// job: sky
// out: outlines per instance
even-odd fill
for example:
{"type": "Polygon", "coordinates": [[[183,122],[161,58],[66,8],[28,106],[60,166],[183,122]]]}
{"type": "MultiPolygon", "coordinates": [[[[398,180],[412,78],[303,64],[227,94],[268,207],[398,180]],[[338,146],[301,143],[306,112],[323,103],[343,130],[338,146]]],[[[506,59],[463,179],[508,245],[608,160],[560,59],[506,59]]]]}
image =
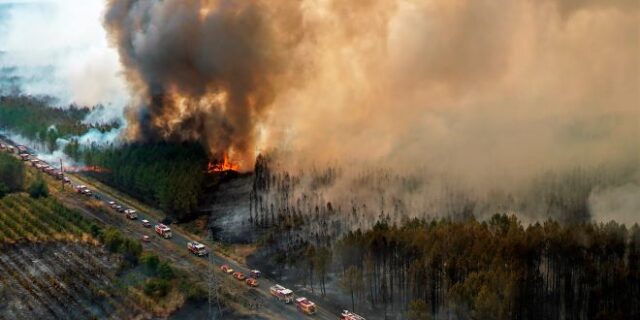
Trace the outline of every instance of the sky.
{"type": "Polygon", "coordinates": [[[0,59],[0,67],[16,67],[11,72],[22,79],[21,86],[24,93],[50,95],[56,97],[62,106],[72,103],[89,106],[104,104],[111,113],[106,117],[119,118],[127,99],[127,91],[121,76],[117,52],[109,46],[105,31],[102,25],[102,16],[104,12],[104,1],[98,0],[1,1],[0,8],[4,13],[0,14],[0,51],[6,52],[0,59]]]}

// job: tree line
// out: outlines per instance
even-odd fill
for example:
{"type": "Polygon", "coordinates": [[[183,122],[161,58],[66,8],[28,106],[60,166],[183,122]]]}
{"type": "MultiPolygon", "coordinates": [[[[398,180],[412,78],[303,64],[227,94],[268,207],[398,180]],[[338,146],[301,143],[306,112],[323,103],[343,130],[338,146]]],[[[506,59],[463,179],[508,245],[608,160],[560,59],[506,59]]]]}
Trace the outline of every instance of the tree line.
{"type": "Polygon", "coordinates": [[[101,167],[99,171],[87,173],[103,182],[127,193],[149,204],[159,208],[172,217],[180,221],[188,220],[197,215],[197,208],[204,189],[204,182],[208,160],[207,153],[199,144],[185,143],[163,143],[141,144],[136,143],[115,147],[83,149],[81,156],[87,166],[101,167]]]}
{"type": "MultiPolygon", "coordinates": [[[[82,122],[91,111],[91,108],[72,105],[64,108],[58,107],[51,107],[54,101],[49,98],[38,97],[23,95],[14,95],[10,96],[0,96],[0,127],[21,135],[38,144],[45,149],[52,152],[58,149],[58,138],[70,139],[87,133],[90,129],[95,128],[103,133],[119,126],[116,122],[97,124],[89,124],[82,122]]],[[[96,106],[96,108],[103,108],[103,106],[96,106]]]]}
{"type": "MultiPolygon", "coordinates": [[[[469,214],[440,219],[408,217],[402,207],[371,216],[364,208],[375,204],[353,202],[346,208],[326,200],[320,192],[295,192],[301,178],[285,172],[272,172],[265,157],[258,157],[253,188],[250,197],[250,220],[255,227],[267,231],[255,255],[264,257],[263,268],[277,277],[296,278],[325,295],[327,283],[337,284],[351,299],[353,309],[370,307],[390,315],[401,314],[412,319],[446,318],[461,319],[630,319],[640,317],[640,227],[619,225],[615,222],[600,224],[572,218],[583,209],[582,195],[585,191],[579,188],[577,197],[566,197],[560,192],[545,192],[541,195],[570,210],[571,218],[524,225],[513,215],[497,214],[485,221],[479,221],[469,214]],[[362,222],[368,219],[375,221],[372,227],[362,222]]],[[[554,179],[552,185],[559,189],[592,184],[587,174],[576,171],[567,178],[554,179]]],[[[319,185],[334,180],[335,170],[318,171],[314,184],[319,185]]]]}
{"type": "Polygon", "coordinates": [[[49,193],[48,187],[40,172],[38,172],[32,179],[27,179],[25,172],[25,168],[24,164],[13,156],[4,152],[0,152],[0,198],[1,198],[10,193],[25,191],[25,187],[26,185],[26,190],[32,198],[48,197],[49,193]]]}

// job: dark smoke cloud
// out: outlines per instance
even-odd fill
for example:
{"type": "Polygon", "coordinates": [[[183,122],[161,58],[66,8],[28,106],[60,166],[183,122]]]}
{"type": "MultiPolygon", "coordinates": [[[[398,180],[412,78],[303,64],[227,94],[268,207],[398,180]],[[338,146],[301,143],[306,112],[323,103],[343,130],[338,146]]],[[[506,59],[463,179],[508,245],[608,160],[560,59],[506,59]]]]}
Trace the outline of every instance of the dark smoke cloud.
{"type": "MultiPolygon", "coordinates": [[[[105,24],[120,54],[132,90],[139,99],[131,106],[130,136],[145,139],[191,139],[204,142],[215,156],[227,151],[243,160],[242,169],[251,169],[255,150],[280,150],[282,167],[292,170],[338,162],[347,167],[341,177],[325,195],[334,199],[354,193],[349,176],[359,177],[357,169],[381,166],[404,172],[427,171],[440,182],[412,196],[424,211],[437,212],[440,195],[432,190],[449,189],[452,184],[470,199],[501,198],[505,194],[519,193],[523,203],[539,204],[550,184],[559,193],[572,183],[582,186],[560,209],[530,208],[534,218],[570,207],[584,213],[585,198],[605,217],[612,199],[631,199],[639,189],[640,155],[640,2],[627,0],[391,0],[387,1],[365,0],[258,0],[236,1],[174,0],[154,1],[110,0],[105,24]],[[612,181],[593,177],[618,177],[612,181]]],[[[635,204],[615,209],[625,214],[635,204]]],[[[487,204],[486,213],[495,209],[487,204]]]]}
{"type": "Polygon", "coordinates": [[[140,98],[139,105],[132,110],[131,129],[133,136],[144,139],[199,140],[209,147],[214,157],[230,151],[238,156],[253,155],[254,139],[257,121],[262,117],[274,100],[278,79],[285,75],[287,57],[298,36],[290,21],[296,17],[278,2],[242,1],[167,0],[163,1],[114,0],[109,2],[105,25],[120,52],[122,62],[126,67],[128,80],[140,98]],[[287,37],[280,36],[286,31],[287,37]]]}

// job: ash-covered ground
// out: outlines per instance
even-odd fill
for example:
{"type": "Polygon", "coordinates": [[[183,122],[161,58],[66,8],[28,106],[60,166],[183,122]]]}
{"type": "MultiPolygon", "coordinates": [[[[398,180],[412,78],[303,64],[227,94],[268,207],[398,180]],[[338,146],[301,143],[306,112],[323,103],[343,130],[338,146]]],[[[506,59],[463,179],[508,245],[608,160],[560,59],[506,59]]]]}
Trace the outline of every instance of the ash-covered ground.
{"type": "Polygon", "coordinates": [[[213,237],[218,241],[233,244],[244,244],[256,242],[259,238],[260,234],[250,222],[250,205],[249,201],[253,180],[253,175],[249,174],[242,175],[232,172],[227,172],[215,177],[217,183],[209,191],[202,210],[210,214],[210,227],[213,231],[213,237]]]}

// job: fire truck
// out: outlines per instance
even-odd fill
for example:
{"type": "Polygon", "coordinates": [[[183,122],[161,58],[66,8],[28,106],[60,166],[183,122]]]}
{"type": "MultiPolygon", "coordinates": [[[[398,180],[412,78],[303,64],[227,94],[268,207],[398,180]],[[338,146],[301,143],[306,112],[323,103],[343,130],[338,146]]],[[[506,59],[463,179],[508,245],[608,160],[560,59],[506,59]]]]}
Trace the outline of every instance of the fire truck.
{"type": "Polygon", "coordinates": [[[133,220],[137,219],[137,215],[136,210],[130,209],[128,209],[124,211],[125,215],[125,217],[131,220],[133,220]]]}
{"type": "Polygon", "coordinates": [[[351,312],[347,310],[343,310],[340,316],[339,320],[366,320],[365,318],[361,316],[351,312]]]}
{"type": "Polygon", "coordinates": [[[92,192],[84,185],[79,185],[75,187],[75,189],[77,193],[89,196],[93,195],[92,194],[92,192]]]}
{"type": "Polygon", "coordinates": [[[187,244],[187,248],[189,252],[198,256],[204,256],[208,255],[208,252],[206,248],[203,244],[193,241],[195,242],[188,242],[187,244]]]}
{"type": "Polygon", "coordinates": [[[315,313],[316,311],[315,303],[311,302],[311,301],[304,297],[300,297],[300,298],[295,299],[296,306],[298,310],[307,315],[311,315],[315,313]]]}
{"type": "Polygon", "coordinates": [[[168,239],[172,237],[172,233],[170,228],[167,226],[163,224],[159,224],[154,226],[154,228],[156,232],[157,233],[161,236],[166,239],[168,239]]]}
{"type": "Polygon", "coordinates": [[[285,288],[280,285],[277,284],[271,287],[270,286],[270,291],[271,295],[272,295],[280,301],[281,301],[288,304],[292,302],[293,300],[293,291],[285,288]]]}

